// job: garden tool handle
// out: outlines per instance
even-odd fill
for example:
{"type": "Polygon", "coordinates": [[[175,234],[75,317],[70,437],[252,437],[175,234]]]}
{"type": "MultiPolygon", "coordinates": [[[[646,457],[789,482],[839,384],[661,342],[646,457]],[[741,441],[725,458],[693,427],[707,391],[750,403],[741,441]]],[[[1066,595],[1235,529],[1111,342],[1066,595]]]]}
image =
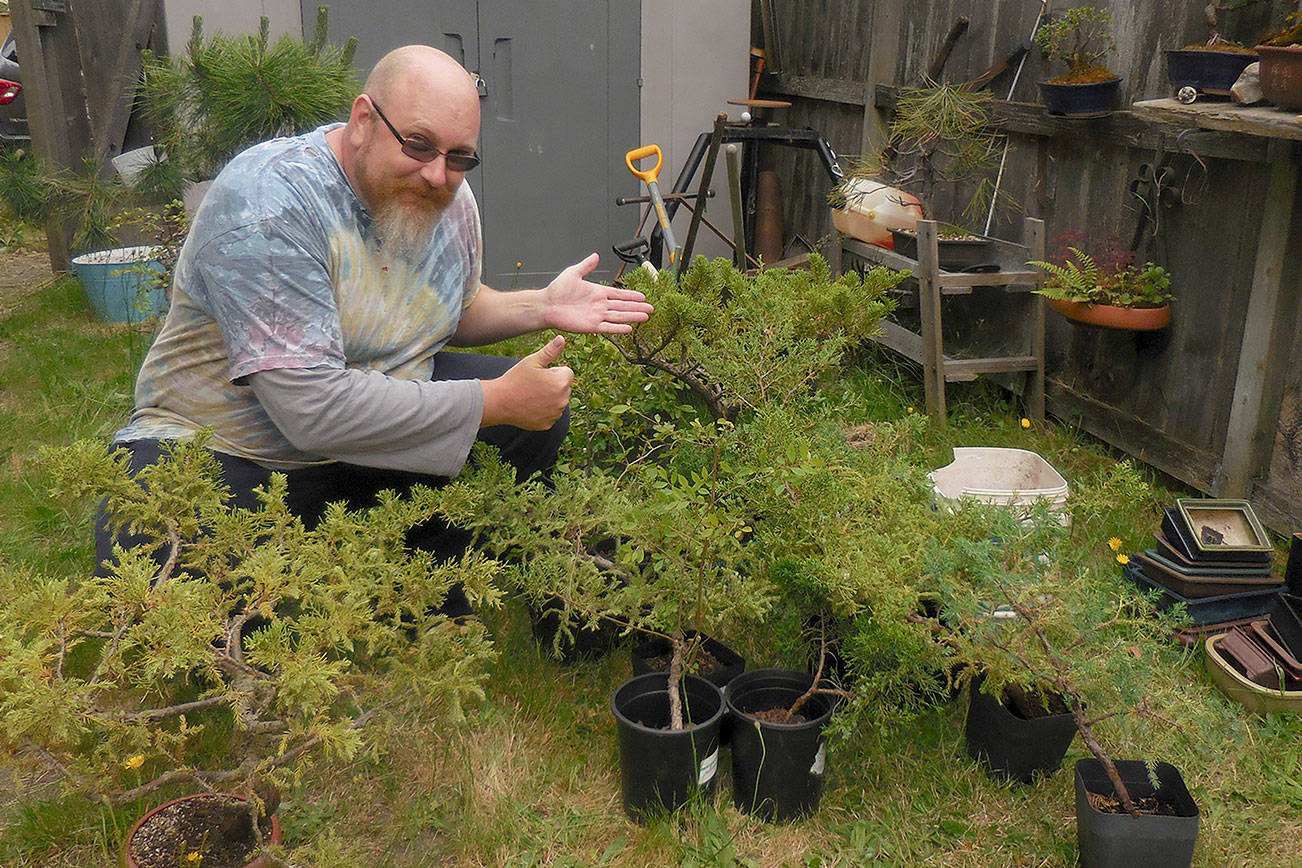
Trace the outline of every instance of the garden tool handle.
{"type": "Polygon", "coordinates": [[[625,159],[627,166],[632,174],[648,184],[656,183],[662,164],[662,154],[658,144],[651,144],[627,152],[625,159]],[[648,170],[640,170],[633,164],[653,154],[656,159],[655,166],[648,170]]]}
{"type": "Polygon", "coordinates": [[[668,214],[656,179],[662,164],[662,154],[658,145],[652,144],[629,151],[626,155],[626,164],[634,175],[645,182],[669,256],[670,265],[677,264],[681,254],[673,234],[668,214]],[[633,163],[649,156],[655,156],[656,162],[652,169],[644,171],[638,170],[633,163]]]}

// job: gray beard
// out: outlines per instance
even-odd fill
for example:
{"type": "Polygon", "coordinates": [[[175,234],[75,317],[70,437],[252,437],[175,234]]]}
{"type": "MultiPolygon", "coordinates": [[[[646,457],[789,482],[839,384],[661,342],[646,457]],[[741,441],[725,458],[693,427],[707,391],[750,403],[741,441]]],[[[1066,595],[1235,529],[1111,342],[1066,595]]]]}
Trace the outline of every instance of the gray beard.
{"type": "Polygon", "coordinates": [[[394,205],[386,208],[375,216],[373,227],[375,243],[381,256],[396,259],[414,266],[419,265],[428,254],[433,231],[444,209],[432,209],[425,212],[394,205]]]}

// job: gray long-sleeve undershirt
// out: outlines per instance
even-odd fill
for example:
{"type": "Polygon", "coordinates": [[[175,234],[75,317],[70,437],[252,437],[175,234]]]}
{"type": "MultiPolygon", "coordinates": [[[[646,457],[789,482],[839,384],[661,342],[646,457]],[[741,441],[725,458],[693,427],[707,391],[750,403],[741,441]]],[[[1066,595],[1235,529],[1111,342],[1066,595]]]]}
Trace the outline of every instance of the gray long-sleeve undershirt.
{"type": "Polygon", "coordinates": [[[265,370],[251,375],[246,379],[274,424],[298,451],[352,464],[454,477],[461,471],[478,431],[483,409],[483,392],[478,380],[411,381],[392,378],[375,371],[318,367],[265,370]]]}

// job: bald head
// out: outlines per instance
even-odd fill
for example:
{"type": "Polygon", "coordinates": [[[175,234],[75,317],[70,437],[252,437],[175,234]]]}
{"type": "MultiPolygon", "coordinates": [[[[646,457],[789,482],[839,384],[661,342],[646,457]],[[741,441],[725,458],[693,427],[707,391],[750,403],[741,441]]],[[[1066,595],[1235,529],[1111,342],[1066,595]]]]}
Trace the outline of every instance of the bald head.
{"type": "Polygon", "coordinates": [[[394,102],[412,95],[437,95],[445,99],[468,100],[477,105],[478,95],[470,74],[455,60],[443,51],[424,45],[409,45],[392,50],[379,60],[366,80],[364,91],[382,102],[394,102]]]}

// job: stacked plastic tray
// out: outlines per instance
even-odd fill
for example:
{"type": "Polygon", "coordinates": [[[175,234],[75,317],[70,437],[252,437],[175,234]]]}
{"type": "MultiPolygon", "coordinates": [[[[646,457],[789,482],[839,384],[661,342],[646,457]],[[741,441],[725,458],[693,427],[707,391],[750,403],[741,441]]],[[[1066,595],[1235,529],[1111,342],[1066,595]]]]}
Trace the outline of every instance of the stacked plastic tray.
{"type": "Polygon", "coordinates": [[[1161,591],[1160,607],[1164,608],[1184,602],[1192,625],[1199,626],[1249,618],[1269,612],[1283,586],[1283,580],[1271,573],[1271,542],[1246,500],[1180,499],[1174,508],[1166,508],[1161,530],[1154,535],[1154,547],[1132,554],[1126,569],[1127,577],[1142,588],[1161,591]]]}

